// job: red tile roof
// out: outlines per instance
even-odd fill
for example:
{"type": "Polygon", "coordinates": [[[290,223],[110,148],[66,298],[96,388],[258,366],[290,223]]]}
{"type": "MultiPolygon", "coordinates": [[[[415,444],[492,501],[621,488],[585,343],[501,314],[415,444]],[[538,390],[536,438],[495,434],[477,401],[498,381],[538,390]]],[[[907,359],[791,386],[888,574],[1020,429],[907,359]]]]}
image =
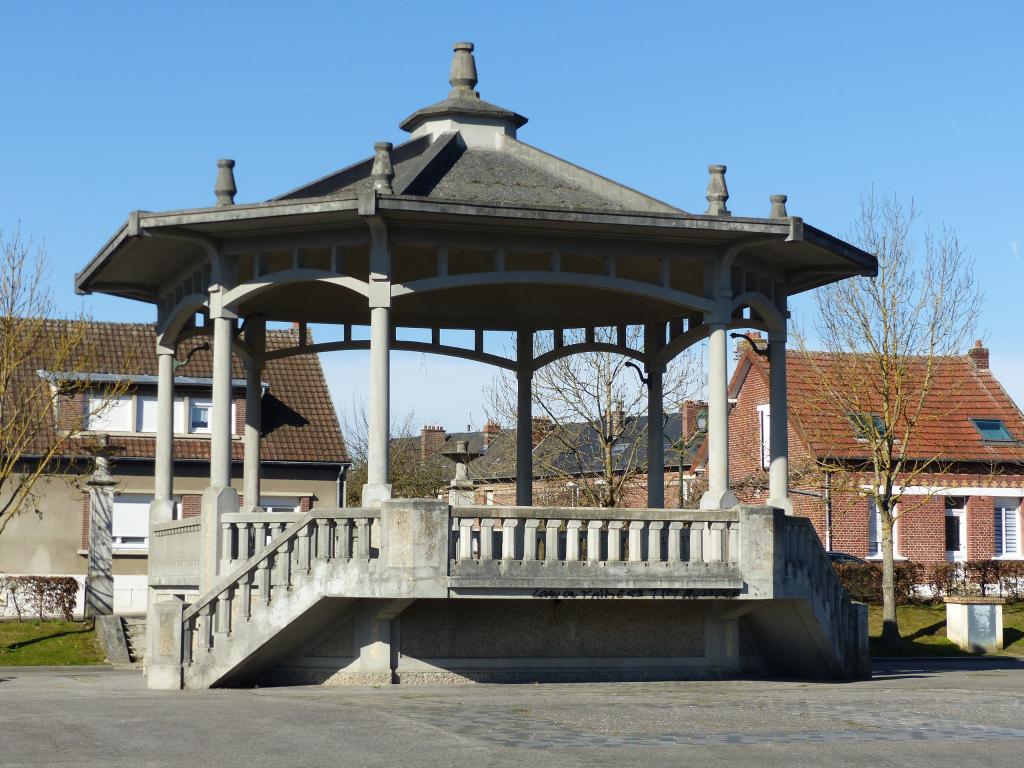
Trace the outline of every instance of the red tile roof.
{"type": "MultiPolygon", "coordinates": [[[[919,459],[936,459],[947,462],[1024,462],[1024,416],[989,370],[977,366],[974,360],[965,355],[935,358],[934,377],[924,404],[922,415],[908,441],[907,456],[919,459]],[[985,441],[970,419],[997,419],[1002,421],[1014,439],[1009,442],[985,441]]],[[[855,430],[841,402],[855,403],[861,414],[882,414],[882,393],[871,384],[878,362],[876,358],[865,355],[788,351],[787,356],[787,385],[791,423],[813,456],[856,459],[867,456],[864,443],[858,440],[855,430]],[[840,401],[827,395],[838,386],[843,394],[840,401]]],[[[767,377],[768,361],[748,350],[743,353],[734,378],[737,386],[746,361],[767,377]]],[[[922,382],[926,374],[926,359],[922,357],[906,358],[908,380],[922,382]]],[[[897,420],[897,436],[902,423],[897,420]]]]}
{"type": "MultiPolygon", "coordinates": [[[[263,461],[334,463],[349,461],[347,451],[318,357],[308,354],[268,361],[261,380],[269,386],[261,401],[263,434],[261,456],[263,461]]],[[[154,326],[146,324],[94,322],[88,326],[88,372],[135,376],[157,376],[154,326]]],[[[153,458],[156,438],[149,435],[111,435],[110,443],[123,449],[119,456],[131,458],[153,458]]],[[[176,460],[209,460],[209,438],[175,438],[174,451],[176,460]]],[[[212,376],[212,352],[208,349],[197,351],[176,373],[176,377],[207,378],[212,376]]],[[[267,330],[266,345],[268,351],[298,346],[298,330],[267,330]]],[[[210,341],[207,337],[196,337],[178,344],[176,361],[185,362],[190,351],[210,341]]],[[[232,359],[233,378],[245,378],[244,363],[236,354],[232,359]]],[[[232,442],[233,459],[241,461],[243,450],[241,440],[232,442]]],[[[21,375],[36,376],[36,369],[46,367],[33,360],[21,375]]],[[[136,391],[156,394],[155,385],[141,383],[136,391]]],[[[72,441],[71,455],[79,452],[83,438],[72,441]]],[[[66,326],[55,321],[54,332],[59,334],[66,326]]],[[[182,388],[178,392],[196,391],[196,387],[182,388]]],[[[236,390],[235,397],[244,399],[244,392],[236,390]]]]}

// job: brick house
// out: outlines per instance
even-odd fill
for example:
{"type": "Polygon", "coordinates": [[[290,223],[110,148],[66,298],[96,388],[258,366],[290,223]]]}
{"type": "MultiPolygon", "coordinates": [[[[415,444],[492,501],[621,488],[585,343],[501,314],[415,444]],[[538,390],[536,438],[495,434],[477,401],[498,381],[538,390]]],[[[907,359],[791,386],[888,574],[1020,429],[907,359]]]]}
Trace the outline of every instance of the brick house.
{"type": "MultiPolygon", "coordinates": [[[[546,417],[534,417],[532,434],[535,503],[558,506],[587,506],[589,501],[580,487],[584,474],[592,479],[601,474],[600,444],[592,424],[580,423],[557,426],[546,417]],[[567,450],[566,444],[579,447],[579,452],[567,450]],[[569,433],[561,440],[558,429],[569,433]]],[[[449,433],[440,425],[423,426],[419,439],[421,460],[443,461],[445,478],[455,476],[455,464],[449,457],[458,443],[463,442],[472,458],[468,464],[468,474],[474,485],[475,503],[484,505],[513,506],[516,502],[516,430],[504,428],[489,420],[482,430],[449,433]]],[[[671,507],[687,506],[687,493],[693,486],[692,463],[706,436],[706,403],[686,400],[677,412],[666,414],[664,422],[665,460],[665,506],[671,507]]],[[[632,468],[646,464],[647,416],[621,416],[627,421],[612,450],[618,474],[631,473],[622,491],[620,507],[641,508],[647,506],[647,477],[644,471],[635,472],[632,468]]]]}
{"type": "MultiPolygon", "coordinates": [[[[89,546],[89,504],[85,483],[92,461],[85,447],[104,434],[112,451],[112,471],[115,481],[112,528],[113,543],[114,608],[117,613],[146,610],[149,505],[153,497],[156,418],[157,359],[154,329],[150,324],[91,323],[86,335],[93,371],[73,374],[97,383],[117,379],[128,384],[126,393],[112,397],[87,388],[72,396],[58,394],[55,409],[56,430],[70,435],[62,449],[61,470],[38,483],[37,515],[27,510],[13,518],[0,538],[0,571],[9,574],[68,575],[84,580],[89,546]]],[[[349,464],[346,448],[318,358],[313,354],[270,360],[262,373],[261,506],[270,511],[307,511],[315,503],[328,507],[342,504],[345,472],[349,464]]],[[[201,335],[179,344],[175,375],[173,491],[176,517],[197,516],[209,473],[212,354],[201,335]]],[[[242,438],[246,409],[244,365],[238,357],[233,358],[232,484],[242,493],[242,438]]],[[[296,346],[298,330],[267,331],[267,351],[296,346]]],[[[68,373],[31,370],[23,375],[51,377],[55,389],[68,373]]]]}
{"type": "MultiPolygon", "coordinates": [[[[939,359],[933,384],[925,404],[925,416],[912,436],[909,456],[931,461],[935,471],[916,475],[905,493],[894,534],[896,557],[926,563],[997,558],[1018,559],[1022,557],[1020,505],[1024,492],[1024,416],[989,370],[989,351],[979,342],[964,355],[939,359]]],[[[850,356],[809,353],[811,357],[791,351],[786,358],[789,399],[789,438],[793,512],[811,519],[826,548],[870,559],[881,559],[881,527],[872,501],[857,491],[870,481],[855,470],[868,456],[859,430],[877,413],[844,414],[816,392],[815,377],[826,376],[833,382],[849,381],[850,356]],[[848,468],[841,473],[822,471],[822,467],[848,468]]],[[[730,387],[730,481],[740,500],[760,500],[766,497],[769,361],[759,352],[764,343],[753,335],[759,351],[742,342],[730,387]]]]}

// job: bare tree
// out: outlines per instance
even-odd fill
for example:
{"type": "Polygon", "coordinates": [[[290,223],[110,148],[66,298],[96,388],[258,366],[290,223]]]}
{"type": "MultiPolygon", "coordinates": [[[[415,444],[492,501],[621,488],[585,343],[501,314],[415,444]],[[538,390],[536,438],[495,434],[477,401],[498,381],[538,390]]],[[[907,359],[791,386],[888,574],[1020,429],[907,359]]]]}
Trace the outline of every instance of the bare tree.
{"type": "Polygon", "coordinates": [[[903,503],[903,490],[924,474],[933,477],[947,471],[939,457],[927,454],[920,432],[946,415],[939,404],[928,401],[944,357],[962,353],[973,333],[982,298],[973,274],[973,263],[953,230],[945,228],[916,237],[913,228],[919,214],[912,201],[905,205],[894,197],[879,198],[872,194],[863,198],[850,240],[878,257],[878,275],[873,278],[854,277],[817,290],[816,341],[824,352],[810,353],[805,336],[797,334],[797,346],[815,376],[814,388],[823,408],[845,417],[858,439],[860,460],[848,454],[821,460],[822,470],[853,479],[878,509],[883,569],[883,643],[894,648],[900,641],[895,605],[893,532],[896,521],[919,505],[921,496],[903,503]],[[833,357],[843,355],[840,375],[833,357]]]}
{"type": "MultiPolygon", "coordinates": [[[[434,498],[447,487],[449,480],[443,458],[437,455],[424,456],[420,444],[420,438],[415,427],[415,414],[410,413],[392,422],[389,456],[392,493],[395,498],[434,498]]],[[[351,411],[344,416],[343,431],[353,464],[348,474],[347,491],[347,505],[360,506],[362,487],[367,480],[368,424],[365,403],[360,399],[354,398],[351,411]]]]}
{"type": "MultiPolygon", "coordinates": [[[[538,490],[543,495],[550,485],[559,490],[572,482],[583,505],[602,507],[622,506],[628,491],[635,487],[647,469],[645,422],[637,417],[646,416],[648,392],[633,362],[623,355],[607,352],[589,352],[561,358],[534,372],[532,387],[533,413],[538,417],[548,419],[543,439],[534,452],[534,472],[549,478],[538,490]]],[[[702,370],[695,355],[687,353],[673,360],[664,375],[664,401],[672,408],[701,388],[702,370]]],[[[515,375],[503,370],[487,393],[488,415],[502,423],[515,423],[517,382],[515,375]]],[[[553,333],[537,333],[534,340],[537,357],[553,347],[553,333]]],[[[628,326],[626,344],[634,349],[642,344],[642,327],[628,326]]],[[[614,328],[596,328],[595,341],[614,343],[618,335],[614,328]]],[[[564,344],[582,343],[585,338],[583,330],[565,330],[564,344]]]]}
{"type": "Polygon", "coordinates": [[[38,483],[58,471],[68,472],[82,452],[79,443],[90,416],[99,417],[115,397],[128,389],[124,381],[96,383],[88,378],[96,369],[96,357],[88,335],[89,319],[82,313],[72,317],[59,317],[47,280],[46,252],[16,231],[9,237],[0,232],[0,409],[0,534],[15,515],[36,507],[38,483]],[[86,392],[90,393],[90,408],[71,408],[71,404],[86,392]]]}

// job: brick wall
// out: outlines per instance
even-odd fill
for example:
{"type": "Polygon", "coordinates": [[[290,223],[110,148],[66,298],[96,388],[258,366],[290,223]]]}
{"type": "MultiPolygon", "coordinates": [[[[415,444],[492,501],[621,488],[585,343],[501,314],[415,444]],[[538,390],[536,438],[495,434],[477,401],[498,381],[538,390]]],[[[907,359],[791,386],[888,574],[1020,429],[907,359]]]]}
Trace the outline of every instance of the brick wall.
{"type": "Polygon", "coordinates": [[[973,496],[967,499],[967,556],[968,560],[987,559],[993,557],[995,548],[994,503],[994,497],[973,496]]]}
{"type": "Polygon", "coordinates": [[[85,413],[85,396],[82,392],[73,394],[59,394],[57,400],[57,423],[60,430],[66,432],[77,432],[83,428],[85,413]]]}
{"type": "Polygon", "coordinates": [[[234,434],[243,436],[246,416],[246,402],[245,397],[236,397],[234,400],[235,409],[234,430],[234,434]]]}
{"type": "Polygon", "coordinates": [[[945,536],[945,498],[938,496],[918,500],[911,497],[900,505],[902,512],[897,522],[898,536],[898,553],[912,560],[924,563],[942,562],[946,559],[945,536]]]}
{"type": "Polygon", "coordinates": [[[201,495],[197,494],[186,494],[181,497],[182,518],[195,517],[201,515],[201,495]]]}

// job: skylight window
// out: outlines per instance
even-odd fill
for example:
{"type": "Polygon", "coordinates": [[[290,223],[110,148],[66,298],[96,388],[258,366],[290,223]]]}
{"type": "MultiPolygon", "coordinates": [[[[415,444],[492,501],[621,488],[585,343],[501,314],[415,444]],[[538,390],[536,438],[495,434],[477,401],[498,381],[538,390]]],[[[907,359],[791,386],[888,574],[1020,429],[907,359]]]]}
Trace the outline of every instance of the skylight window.
{"type": "Polygon", "coordinates": [[[997,442],[1009,442],[1013,440],[1013,436],[1009,432],[1002,420],[994,419],[980,419],[974,418],[971,421],[980,434],[983,440],[997,442]]]}
{"type": "Polygon", "coordinates": [[[886,432],[885,424],[881,416],[876,414],[859,413],[857,414],[849,414],[848,417],[859,440],[866,440],[872,437],[873,435],[884,436],[886,432]]]}

